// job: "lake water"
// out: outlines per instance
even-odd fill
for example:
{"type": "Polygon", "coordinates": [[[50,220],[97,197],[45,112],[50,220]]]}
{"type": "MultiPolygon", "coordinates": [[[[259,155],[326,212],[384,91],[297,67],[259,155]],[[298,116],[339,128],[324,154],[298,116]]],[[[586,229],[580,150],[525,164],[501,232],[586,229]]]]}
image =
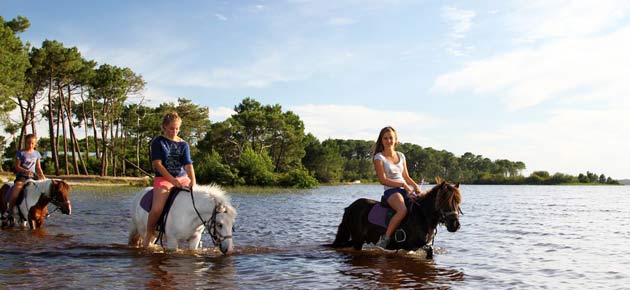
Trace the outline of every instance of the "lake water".
{"type": "MultiPolygon", "coordinates": [[[[72,198],[73,216],[51,215],[42,230],[0,230],[0,289],[67,288],[76,289],[392,289],[628,289],[630,284],[630,186],[482,186],[462,185],[464,215],[460,217],[461,229],[455,233],[449,233],[441,226],[435,241],[436,253],[433,260],[426,260],[421,253],[386,252],[370,247],[362,251],[327,249],[319,245],[332,242],[345,207],[359,197],[379,198],[382,187],[375,185],[325,186],[296,193],[262,194],[229,194],[239,213],[235,236],[236,254],[225,256],[212,247],[195,253],[185,252],[172,253],[148,252],[126,246],[130,203],[135,189],[114,188],[83,190],[75,187],[72,198]]],[[[204,245],[212,245],[209,235],[204,234],[204,245]]]]}

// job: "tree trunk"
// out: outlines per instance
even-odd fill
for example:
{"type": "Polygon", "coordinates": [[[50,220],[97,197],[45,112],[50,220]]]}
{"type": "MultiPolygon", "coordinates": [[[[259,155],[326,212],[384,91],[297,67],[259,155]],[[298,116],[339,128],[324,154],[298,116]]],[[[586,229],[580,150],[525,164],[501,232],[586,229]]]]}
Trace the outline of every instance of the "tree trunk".
{"type": "Polygon", "coordinates": [[[60,119],[63,135],[63,148],[64,152],[65,170],[65,174],[70,174],[70,169],[68,155],[68,148],[66,123],[65,112],[64,114],[65,108],[65,104],[63,91],[63,87],[58,83],[59,104],[58,109],[59,109],[58,116],[58,120],[60,119]]]}
{"type": "MultiPolygon", "coordinates": [[[[80,95],[81,101],[81,108],[82,112],[85,135],[85,145],[86,143],[84,155],[86,161],[89,161],[89,151],[90,153],[89,141],[88,124],[84,98],[83,93],[84,95],[84,88],[85,87],[81,86],[81,91],[80,95]]],[[[85,164],[83,164],[84,170],[85,168],[85,164]]],[[[86,175],[88,174],[86,169],[86,175]]],[[[84,163],[83,160],[82,163],[84,163]]]]}
{"type": "MultiPolygon", "coordinates": [[[[115,150],[116,149],[119,137],[120,120],[119,118],[116,122],[115,126],[115,130],[112,134],[111,150],[112,154],[112,164],[113,174],[114,176],[118,176],[118,155],[115,150]]],[[[114,130],[114,126],[112,126],[112,130],[114,130]]]]}
{"type": "MultiPolygon", "coordinates": [[[[95,114],[94,99],[90,94],[90,99],[92,112],[91,116],[93,128],[94,142],[96,156],[97,158],[101,158],[99,152],[99,146],[96,121],[95,114]]],[[[104,115],[103,118],[105,117],[104,115]]]]}
{"type": "Polygon", "coordinates": [[[51,76],[49,80],[48,97],[48,107],[49,131],[51,147],[53,161],[55,169],[55,174],[59,176],[59,164],[57,148],[57,144],[55,141],[55,133],[53,123],[54,122],[53,117],[53,108],[52,95],[53,89],[52,70],[51,72],[51,76]]]}
{"type": "Polygon", "coordinates": [[[105,119],[101,120],[101,136],[102,142],[101,165],[101,169],[100,176],[106,176],[107,174],[108,166],[108,156],[107,143],[106,145],[107,140],[106,135],[108,132],[106,125],[105,119]]]}
{"type": "Polygon", "coordinates": [[[39,91],[35,90],[34,91],[31,97],[31,101],[32,103],[28,105],[30,110],[29,115],[30,113],[30,122],[33,135],[34,133],[37,137],[36,121],[36,117],[35,119],[37,100],[36,98],[39,91]]]}
{"type": "Polygon", "coordinates": [[[122,154],[121,163],[121,172],[122,170],[121,176],[126,176],[126,162],[124,161],[126,158],[125,149],[127,141],[127,135],[125,130],[122,130],[121,143],[121,150],[122,154]]]}
{"type": "Polygon", "coordinates": [[[71,89],[70,85],[67,86],[68,92],[68,96],[66,106],[66,115],[68,120],[69,126],[71,145],[73,164],[76,174],[80,174],[79,166],[77,159],[78,154],[80,160],[80,149],[78,145],[77,147],[77,142],[73,127],[72,118],[71,112],[72,111],[71,89]]]}

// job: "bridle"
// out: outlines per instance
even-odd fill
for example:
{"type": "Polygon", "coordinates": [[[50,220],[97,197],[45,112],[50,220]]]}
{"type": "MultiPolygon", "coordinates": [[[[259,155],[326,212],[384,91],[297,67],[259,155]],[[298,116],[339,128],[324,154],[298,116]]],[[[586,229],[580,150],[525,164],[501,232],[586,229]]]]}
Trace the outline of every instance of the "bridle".
{"type": "Polygon", "coordinates": [[[49,212],[47,216],[48,216],[55,212],[59,210],[65,205],[69,205],[70,201],[69,200],[65,200],[65,201],[60,198],[60,191],[58,191],[53,196],[53,192],[54,186],[53,182],[51,179],[50,188],[48,192],[49,193],[43,192],[42,191],[42,196],[43,196],[49,199],[52,204],[56,207],[53,211],[49,212]]]}
{"type": "MultiPolygon", "coordinates": [[[[458,204],[457,207],[453,208],[449,211],[445,211],[441,208],[437,209],[438,213],[438,223],[442,224],[446,223],[447,219],[451,216],[455,216],[456,220],[458,218],[460,214],[463,215],[463,213],[460,208],[458,204]]],[[[442,193],[438,190],[438,194],[442,193]]],[[[453,194],[455,193],[450,193],[453,194]]]]}
{"type": "Polygon", "coordinates": [[[207,221],[205,221],[199,212],[195,204],[195,201],[192,189],[190,191],[193,207],[199,219],[201,220],[204,227],[211,237],[213,242],[214,246],[218,246],[223,241],[227,239],[231,239],[233,235],[223,235],[216,229],[217,225],[217,221],[216,220],[217,214],[222,213],[227,213],[227,207],[223,206],[221,203],[217,203],[215,198],[215,204],[211,218],[207,221]]]}

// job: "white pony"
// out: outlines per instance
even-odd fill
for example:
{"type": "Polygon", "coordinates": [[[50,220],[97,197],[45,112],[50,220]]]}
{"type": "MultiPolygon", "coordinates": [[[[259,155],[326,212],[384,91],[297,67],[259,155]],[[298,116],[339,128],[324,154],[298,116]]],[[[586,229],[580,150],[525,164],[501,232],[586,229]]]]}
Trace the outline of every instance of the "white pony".
{"type": "MultiPolygon", "coordinates": [[[[228,198],[222,188],[216,185],[198,185],[193,188],[194,192],[182,191],[175,198],[168,214],[165,229],[166,248],[170,250],[177,250],[181,244],[186,244],[187,248],[195,250],[201,247],[200,241],[202,232],[205,228],[212,238],[214,245],[219,247],[222,253],[226,254],[233,251],[233,245],[232,232],[235,219],[237,214],[235,208],[231,206],[228,198]]],[[[141,246],[146,231],[148,212],[141,205],[142,197],[153,188],[148,187],[137,193],[134,198],[131,209],[131,221],[129,235],[129,246],[141,246]]]]}
{"type": "MultiPolygon", "coordinates": [[[[36,229],[41,227],[48,216],[48,204],[52,203],[64,214],[71,215],[71,207],[70,196],[71,188],[65,181],[58,179],[45,179],[43,180],[26,180],[22,188],[23,197],[20,202],[16,204],[12,213],[8,213],[13,217],[14,221],[22,227],[30,226],[31,229],[36,229]]],[[[7,209],[8,201],[8,196],[13,186],[13,182],[6,182],[0,189],[0,209],[3,213],[7,209]]],[[[13,225],[8,221],[3,221],[2,226],[4,227],[13,225]]]]}

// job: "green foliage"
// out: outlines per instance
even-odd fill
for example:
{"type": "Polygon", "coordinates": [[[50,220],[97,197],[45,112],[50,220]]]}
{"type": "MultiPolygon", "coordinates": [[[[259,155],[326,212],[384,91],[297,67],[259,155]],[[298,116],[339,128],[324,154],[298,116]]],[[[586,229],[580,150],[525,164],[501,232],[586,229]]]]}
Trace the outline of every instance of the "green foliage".
{"type": "Polygon", "coordinates": [[[306,188],[313,188],[319,185],[317,179],[310,175],[308,171],[303,169],[294,169],[282,175],[278,180],[278,184],[285,187],[306,188]]]}
{"type": "Polygon", "coordinates": [[[255,185],[266,186],[274,184],[273,165],[270,158],[266,152],[260,154],[254,151],[250,146],[246,146],[245,150],[241,155],[238,166],[239,174],[244,180],[247,185],[255,185]]]}
{"type": "Polygon", "coordinates": [[[235,174],[231,171],[229,166],[223,164],[220,155],[215,151],[213,150],[209,153],[200,153],[195,156],[195,171],[196,177],[199,183],[207,184],[210,183],[215,183],[223,185],[235,185],[237,178],[235,174]]]}
{"type": "Polygon", "coordinates": [[[6,22],[0,16],[0,116],[5,117],[7,113],[14,109],[16,106],[12,99],[24,86],[25,82],[25,73],[29,65],[28,55],[25,47],[20,39],[16,35],[16,33],[24,31],[29,25],[26,18],[20,16],[16,19],[6,22]]]}

